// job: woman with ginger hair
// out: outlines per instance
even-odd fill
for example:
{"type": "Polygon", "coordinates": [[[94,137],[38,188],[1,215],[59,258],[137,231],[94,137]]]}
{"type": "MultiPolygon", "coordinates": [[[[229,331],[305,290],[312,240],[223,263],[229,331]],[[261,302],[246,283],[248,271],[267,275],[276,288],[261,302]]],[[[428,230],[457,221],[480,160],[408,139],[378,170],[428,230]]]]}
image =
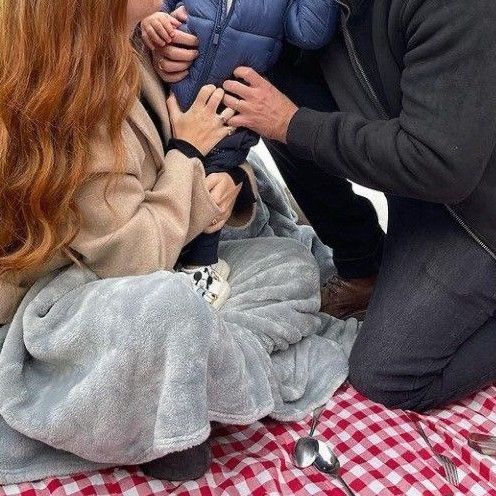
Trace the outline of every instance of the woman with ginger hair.
{"type": "MultiPolygon", "coordinates": [[[[227,243],[223,253],[233,269],[233,296],[225,315],[210,308],[182,275],[172,273],[183,247],[201,233],[221,229],[227,221],[242,227],[253,217],[253,205],[238,193],[244,188],[255,192],[252,171],[247,164],[244,184],[236,185],[227,173],[205,176],[200,158],[233,130],[225,125],[231,113],[216,114],[224,91],[210,87],[203,88],[191,110],[182,114],[172,96],[164,108],[164,90],[153,70],[149,55],[130,41],[139,21],[161,7],[161,0],[1,0],[0,9],[0,398],[0,484],[124,464],[142,464],[148,474],[176,480],[200,477],[209,466],[210,454],[207,442],[211,420],[219,420],[232,407],[231,422],[248,423],[280,409],[279,418],[291,418],[286,402],[295,402],[299,418],[338,387],[326,376],[327,365],[305,373],[290,370],[279,357],[284,373],[275,374],[270,355],[277,350],[290,351],[302,342],[305,356],[316,347],[311,341],[321,329],[318,272],[314,259],[296,242],[276,238],[227,243]],[[177,337],[186,344],[184,353],[167,347],[177,337]],[[293,378],[305,377],[304,387],[291,388],[293,378]],[[193,341],[202,330],[210,346],[193,341]],[[226,404],[210,404],[221,390],[226,404]],[[203,428],[189,432],[198,416],[203,428]],[[306,399],[305,395],[312,387],[318,397],[306,399]]],[[[332,361],[332,350],[319,345],[319,353],[332,361]]]]}

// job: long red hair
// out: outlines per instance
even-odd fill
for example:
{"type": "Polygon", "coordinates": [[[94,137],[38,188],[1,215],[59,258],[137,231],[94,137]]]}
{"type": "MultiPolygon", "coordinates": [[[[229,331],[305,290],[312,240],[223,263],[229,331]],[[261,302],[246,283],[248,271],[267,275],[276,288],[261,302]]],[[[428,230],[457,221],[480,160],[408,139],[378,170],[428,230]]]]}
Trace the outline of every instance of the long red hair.
{"type": "Polygon", "coordinates": [[[58,250],[67,248],[78,232],[80,219],[75,202],[75,193],[87,176],[85,168],[90,154],[89,142],[100,126],[104,125],[118,157],[123,157],[122,125],[139,91],[139,72],[137,58],[129,39],[127,20],[127,0],[0,0],[0,275],[37,267],[51,258],[58,250]]]}

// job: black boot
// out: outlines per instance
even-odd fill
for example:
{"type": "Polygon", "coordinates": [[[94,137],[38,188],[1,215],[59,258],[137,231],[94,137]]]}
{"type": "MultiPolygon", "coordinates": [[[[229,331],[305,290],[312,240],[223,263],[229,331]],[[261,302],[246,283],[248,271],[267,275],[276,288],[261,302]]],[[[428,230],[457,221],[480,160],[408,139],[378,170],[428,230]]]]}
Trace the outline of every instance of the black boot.
{"type": "Polygon", "coordinates": [[[179,452],[172,453],[165,456],[142,465],[141,467],[144,473],[148,476],[157,479],[172,481],[181,481],[194,480],[203,477],[210,467],[212,459],[211,449],[208,440],[203,443],[190,449],[179,452]]]}

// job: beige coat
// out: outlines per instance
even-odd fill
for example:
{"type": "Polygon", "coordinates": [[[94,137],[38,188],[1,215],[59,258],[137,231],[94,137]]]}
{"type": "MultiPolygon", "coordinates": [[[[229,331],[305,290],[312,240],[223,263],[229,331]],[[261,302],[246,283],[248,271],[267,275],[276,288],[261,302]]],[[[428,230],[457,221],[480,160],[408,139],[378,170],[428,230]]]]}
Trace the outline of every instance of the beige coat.
{"type": "MultiPolygon", "coordinates": [[[[95,139],[92,148],[92,159],[89,165],[90,179],[78,192],[77,201],[83,220],[81,231],[70,247],[72,256],[90,268],[102,278],[146,274],[161,270],[172,270],[183,247],[208,227],[220,213],[205,186],[205,175],[201,160],[188,158],[178,151],[171,151],[164,157],[161,139],[150,117],[140,102],[136,102],[123,127],[124,142],[127,151],[124,176],[109,187],[107,193],[108,205],[104,199],[104,192],[115,160],[111,146],[105,136],[95,139]]],[[[0,325],[9,322],[23,297],[31,285],[40,277],[71,263],[70,257],[60,254],[38,270],[19,274],[8,280],[0,278],[0,325]]],[[[164,134],[167,138],[171,136],[170,122],[165,103],[166,94],[150,63],[147,59],[143,64],[143,94],[162,121],[164,134]]],[[[253,215],[254,208],[238,217],[231,219],[230,224],[237,226],[247,225],[253,215]]],[[[247,163],[244,167],[248,173],[254,189],[254,175],[247,163]]]]}

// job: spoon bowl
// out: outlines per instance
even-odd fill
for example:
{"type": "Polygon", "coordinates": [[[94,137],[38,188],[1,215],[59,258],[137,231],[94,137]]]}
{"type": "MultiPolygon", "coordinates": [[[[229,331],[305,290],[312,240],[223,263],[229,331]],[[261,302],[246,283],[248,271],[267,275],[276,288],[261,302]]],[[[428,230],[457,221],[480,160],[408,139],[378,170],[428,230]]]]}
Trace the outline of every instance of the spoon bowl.
{"type": "Polygon", "coordinates": [[[328,474],[332,476],[339,476],[340,466],[339,461],[337,457],[324,442],[318,441],[318,455],[315,460],[314,464],[319,471],[328,474]]]}
{"type": "Polygon", "coordinates": [[[318,454],[314,462],[314,466],[321,472],[329,475],[338,479],[342,485],[345,491],[348,496],[356,496],[340,475],[340,464],[337,457],[323,441],[317,441],[318,445],[318,454]]]}
{"type": "Polygon", "coordinates": [[[296,467],[301,468],[307,468],[313,465],[318,455],[319,448],[318,443],[313,437],[320,418],[326,406],[324,405],[314,409],[311,428],[309,436],[299,439],[295,446],[293,454],[293,460],[296,467]]]}
{"type": "Polygon", "coordinates": [[[294,451],[293,456],[294,465],[299,468],[307,468],[313,465],[317,459],[319,455],[319,442],[315,438],[309,437],[303,437],[305,438],[300,438],[296,444],[294,451]]]}

